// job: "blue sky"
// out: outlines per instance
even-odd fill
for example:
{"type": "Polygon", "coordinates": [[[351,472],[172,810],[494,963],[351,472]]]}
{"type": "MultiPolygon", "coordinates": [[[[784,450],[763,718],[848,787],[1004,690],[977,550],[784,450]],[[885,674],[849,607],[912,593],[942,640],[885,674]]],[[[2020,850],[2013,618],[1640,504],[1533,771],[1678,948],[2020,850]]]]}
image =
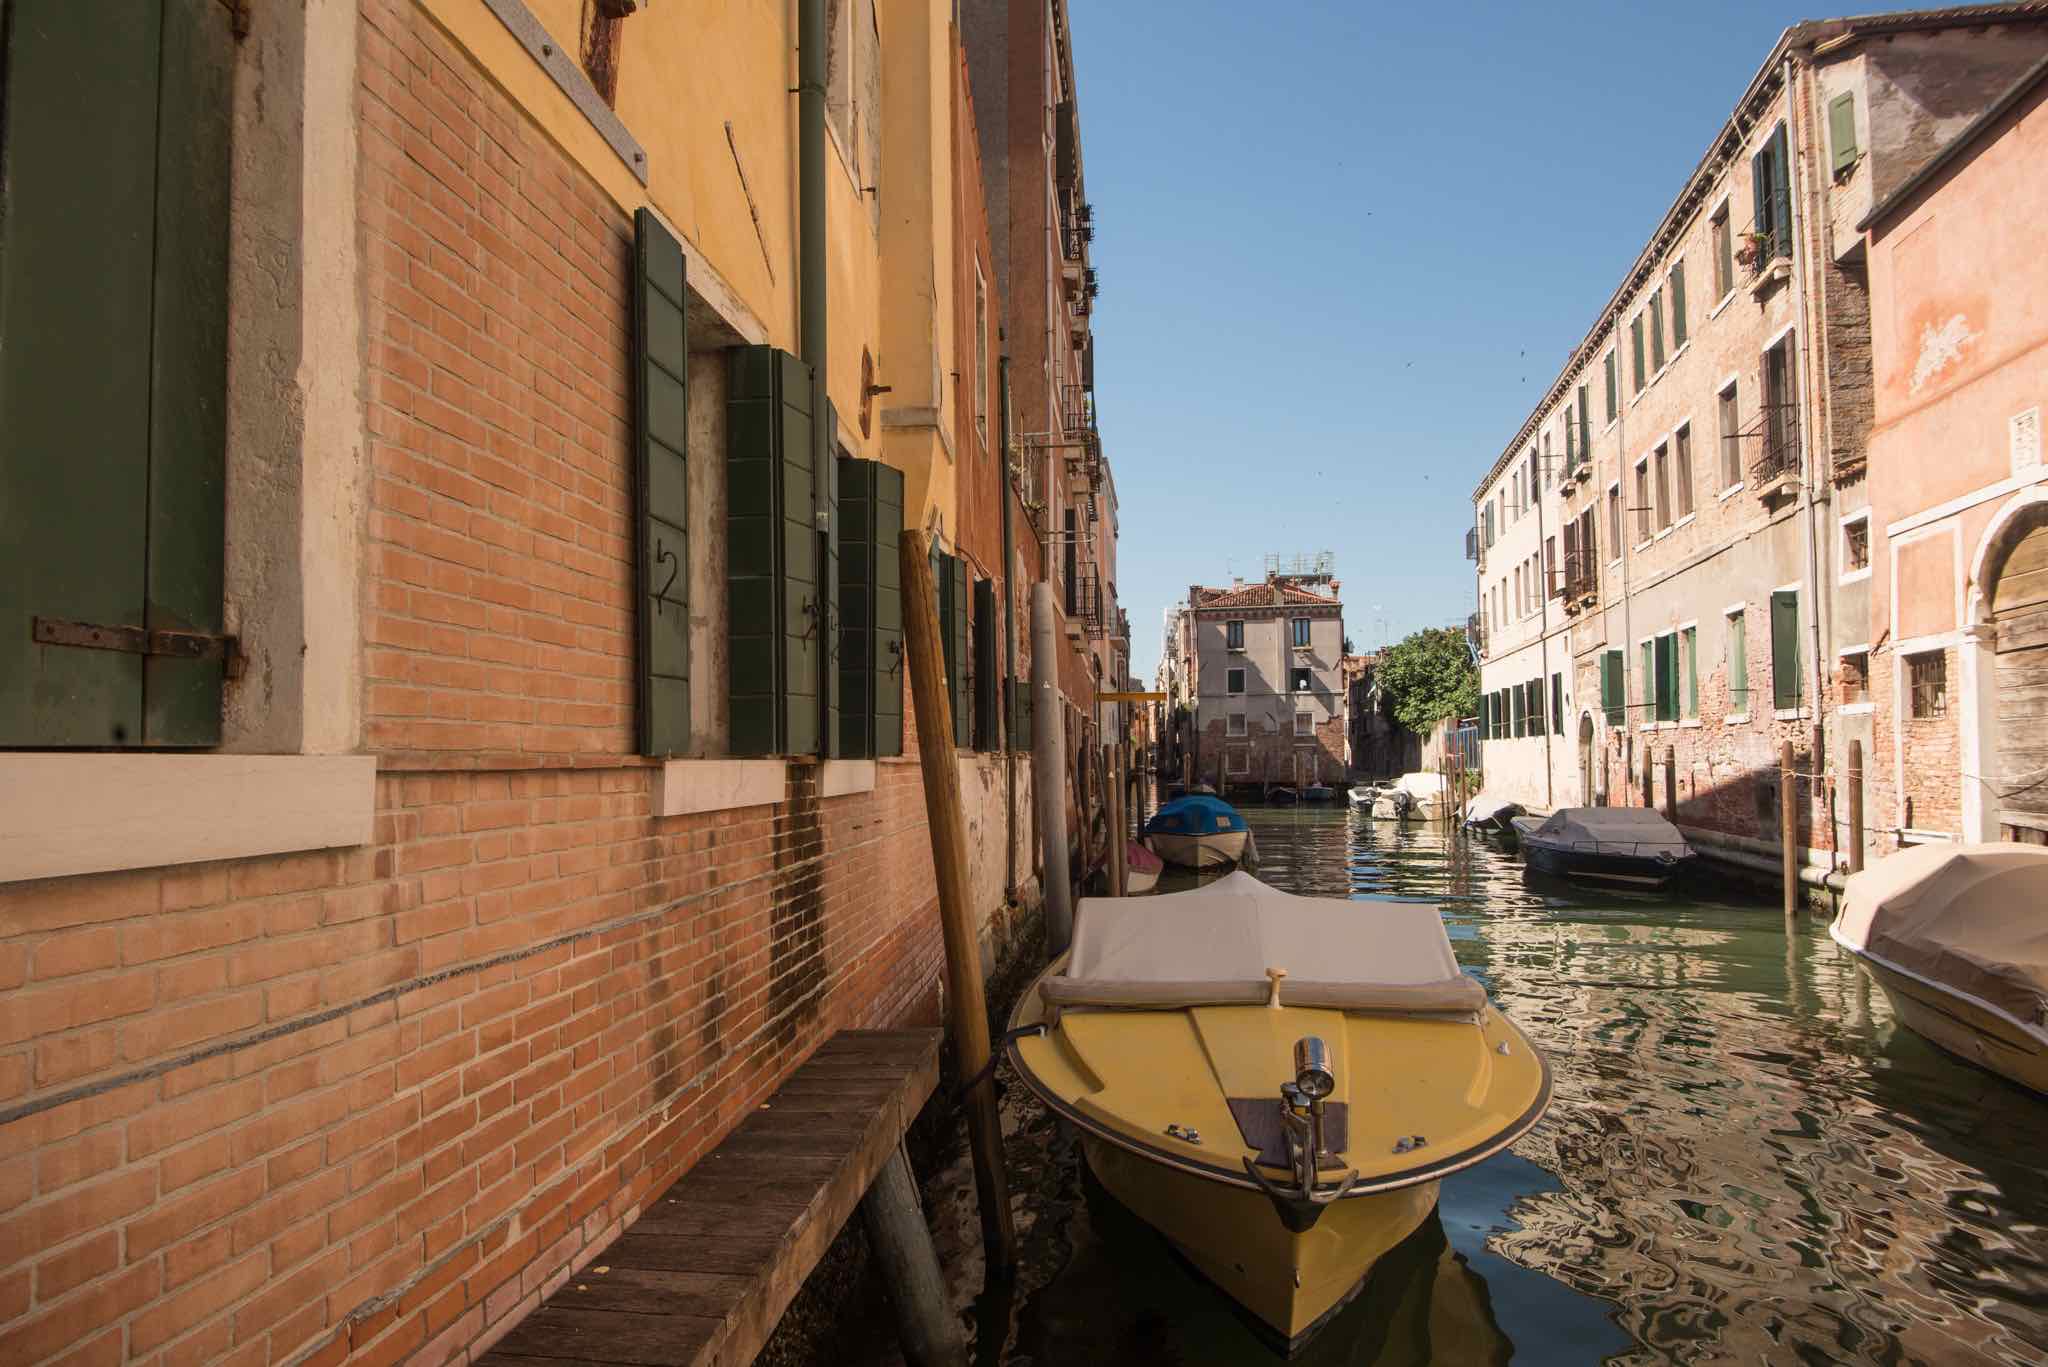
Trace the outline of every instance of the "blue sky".
{"type": "Polygon", "coordinates": [[[1073,0],[1083,143],[1102,291],[1096,314],[1098,407],[1121,502],[1119,593],[1132,620],[1134,672],[1149,681],[1158,659],[1162,610],[1191,585],[1260,575],[1265,554],[1333,550],[1353,643],[1364,650],[1423,626],[1462,620],[1473,604],[1473,575],[1461,552],[1472,490],[1557,373],[1785,26],[1832,11],[1740,0],[1706,6],[1493,4],[1442,9],[1306,0],[1281,5],[1219,0],[1073,0]]]}

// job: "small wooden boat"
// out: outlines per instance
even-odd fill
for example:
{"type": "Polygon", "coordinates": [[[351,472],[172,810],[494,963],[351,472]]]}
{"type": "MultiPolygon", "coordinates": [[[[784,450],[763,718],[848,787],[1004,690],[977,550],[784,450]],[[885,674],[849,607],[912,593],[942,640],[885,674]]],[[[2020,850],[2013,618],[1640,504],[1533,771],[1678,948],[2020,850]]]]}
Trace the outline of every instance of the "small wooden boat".
{"type": "Polygon", "coordinates": [[[2038,1092],[2048,1093],[2048,848],[2011,843],[1918,846],[1884,858],[1847,880],[1843,908],[1830,928],[1831,937],[1852,955],[1881,987],[1900,1021],[1944,1050],[2038,1092]]]}
{"type": "Polygon", "coordinates": [[[1267,790],[1265,799],[1270,805],[1285,806],[1295,805],[1299,801],[1300,795],[1294,788],[1284,785],[1278,785],[1267,790]]]}
{"type": "Polygon", "coordinates": [[[1192,794],[1163,806],[1146,824],[1143,832],[1152,850],[1167,862],[1196,869],[1225,866],[1237,862],[1244,854],[1248,827],[1238,810],[1213,795],[1192,794]]]}
{"type": "Polygon", "coordinates": [[[1151,892],[1157,884],[1164,867],[1163,860],[1135,839],[1127,842],[1126,861],[1126,884],[1128,893],[1135,895],[1151,892]]]}
{"type": "Polygon", "coordinates": [[[1198,890],[1139,899],[1084,899],[1077,910],[1073,946],[1026,991],[1013,1015],[1009,1054],[1025,1084],[1081,1132],[1088,1164],[1109,1194],[1164,1235],[1198,1271],[1246,1309],[1292,1355],[1356,1293],[1376,1262],[1432,1216],[1441,1179],[1504,1149],[1538,1120],[1551,1098],[1549,1065],[1527,1037],[1489,1003],[1478,981],[1460,972],[1436,908],[1417,904],[1374,904],[1288,896],[1239,871],[1198,890]]]}
{"type": "Polygon", "coordinates": [[[1518,815],[1510,820],[1530,870],[1563,878],[1658,890],[1694,862],[1696,856],[1676,827],[1652,809],[1638,807],[1573,807],[1560,809],[1544,819],[1518,815]]]}
{"type": "Polygon", "coordinates": [[[1327,785],[1316,783],[1304,787],[1300,792],[1300,798],[1304,803],[1317,804],[1329,803],[1334,798],[1333,790],[1327,785]]]}

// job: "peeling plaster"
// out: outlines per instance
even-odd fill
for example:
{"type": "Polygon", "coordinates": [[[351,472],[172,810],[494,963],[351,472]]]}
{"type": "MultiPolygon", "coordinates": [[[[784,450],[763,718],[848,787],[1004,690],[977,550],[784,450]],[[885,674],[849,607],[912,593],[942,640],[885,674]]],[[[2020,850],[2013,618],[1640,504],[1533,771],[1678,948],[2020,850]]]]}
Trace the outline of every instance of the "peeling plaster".
{"type": "Polygon", "coordinates": [[[1910,392],[1916,395],[1948,366],[1961,360],[1966,349],[1982,335],[1971,331],[1965,314],[1954,314],[1938,329],[1930,323],[1922,326],[1919,355],[1913,371],[1910,392]]]}

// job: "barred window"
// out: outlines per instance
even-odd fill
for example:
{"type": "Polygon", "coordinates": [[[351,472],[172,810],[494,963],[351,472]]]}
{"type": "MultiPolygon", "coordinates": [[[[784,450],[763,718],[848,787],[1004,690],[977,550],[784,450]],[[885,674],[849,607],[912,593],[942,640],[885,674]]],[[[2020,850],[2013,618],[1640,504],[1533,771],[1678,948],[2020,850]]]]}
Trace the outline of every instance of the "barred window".
{"type": "Polygon", "coordinates": [[[1912,719],[1919,720],[1945,717],[1947,709],[1947,681],[1945,652],[1936,651],[1909,657],[1908,664],[1912,719]]]}

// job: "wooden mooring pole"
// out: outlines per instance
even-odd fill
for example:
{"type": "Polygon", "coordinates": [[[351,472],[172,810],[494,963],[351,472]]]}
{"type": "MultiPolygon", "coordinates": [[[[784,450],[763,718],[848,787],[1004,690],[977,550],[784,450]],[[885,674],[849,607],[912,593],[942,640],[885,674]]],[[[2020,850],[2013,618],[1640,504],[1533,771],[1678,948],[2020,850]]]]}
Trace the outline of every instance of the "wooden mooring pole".
{"type": "Polygon", "coordinates": [[[1647,808],[1654,809],[1656,805],[1654,779],[1654,755],[1653,748],[1646,740],[1642,748],[1642,773],[1641,777],[1642,805],[1647,808]]]}
{"type": "MultiPolygon", "coordinates": [[[[1007,1271],[1015,1266],[1015,1229],[1007,1195],[1000,1124],[990,1061],[990,1038],[980,964],[979,941],[969,889],[969,860],[949,697],[947,689],[927,534],[906,530],[900,539],[900,560],[907,655],[946,961],[949,1026],[962,1075],[978,1079],[966,1093],[967,1120],[988,1264],[992,1270],[1007,1271]]],[[[1048,877],[1065,877],[1064,867],[1048,870],[1048,877]]]]}
{"type": "Polygon", "coordinates": [[[1106,757],[1105,776],[1108,782],[1108,824],[1110,828],[1110,846],[1108,857],[1112,895],[1118,897],[1128,896],[1127,863],[1128,852],[1125,831],[1124,754],[1119,740],[1104,748],[1106,757]]]}
{"type": "Polygon", "coordinates": [[[1675,747],[1667,746],[1665,753],[1665,773],[1664,778],[1665,818],[1674,825],[1677,824],[1678,811],[1676,797],[1676,778],[1675,747]]]}
{"type": "Polygon", "coordinates": [[[912,1367],[958,1367],[965,1362],[965,1337],[959,1320],[950,1310],[950,1298],[923,1213],[916,1182],[900,1143],[862,1199],[862,1208],[895,1313],[905,1361],[912,1367]]]}
{"type": "Polygon", "coordinates": [[[1850,739],[1847,748],[1848,815],[1850,845],[1848,853],[1848,866],[1851,873],[1861,872],[1864,866],[1864,820],[1863,763],[1861,742],[1857,739],[1850,739]]]}
{"type": "Polygon", "coordinates": [[[1793,742],[1786,741],[1781,744],[1779,799],[1784,913],[1789,917],[1797,915],[1800,898],[1799,874],[1797,785],[1793,742]]]}

